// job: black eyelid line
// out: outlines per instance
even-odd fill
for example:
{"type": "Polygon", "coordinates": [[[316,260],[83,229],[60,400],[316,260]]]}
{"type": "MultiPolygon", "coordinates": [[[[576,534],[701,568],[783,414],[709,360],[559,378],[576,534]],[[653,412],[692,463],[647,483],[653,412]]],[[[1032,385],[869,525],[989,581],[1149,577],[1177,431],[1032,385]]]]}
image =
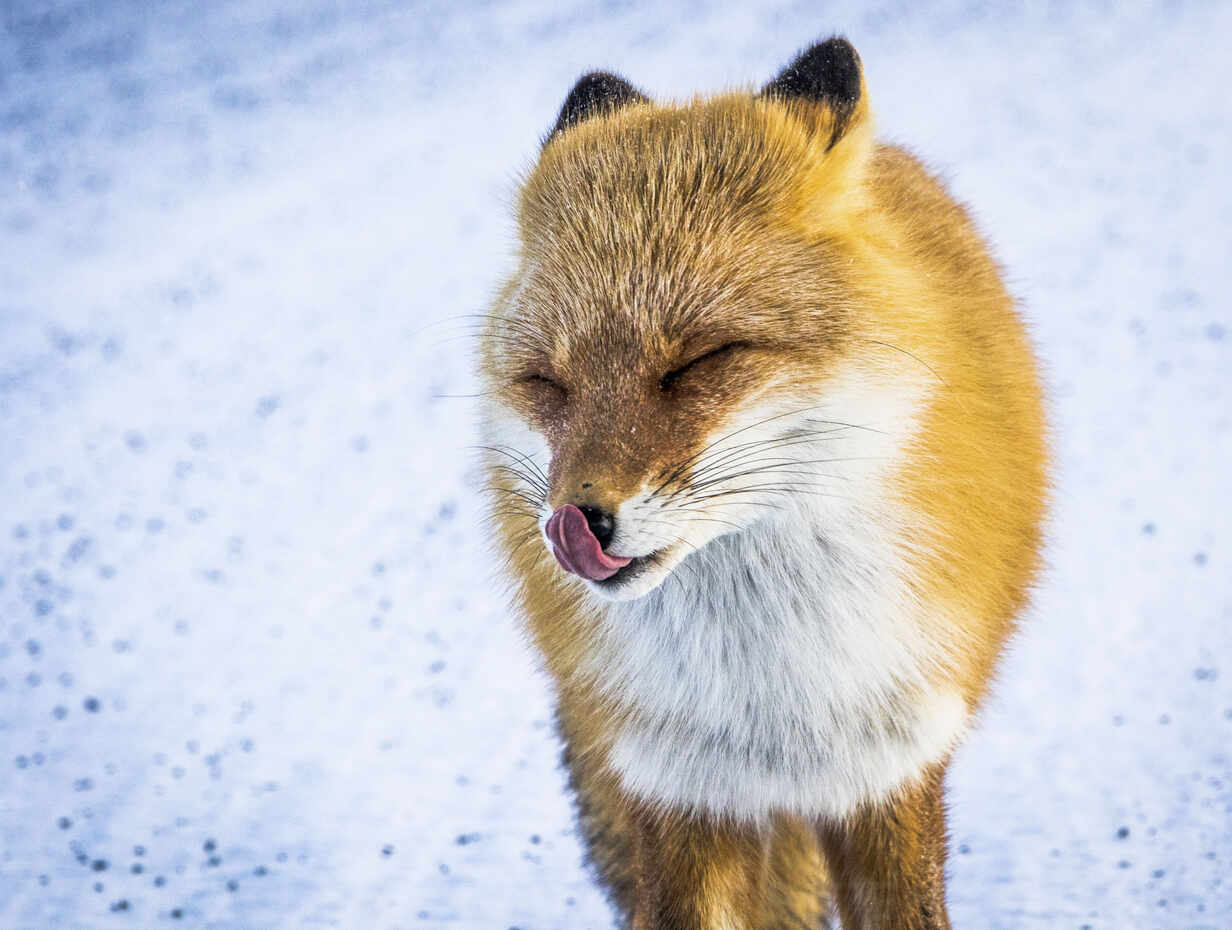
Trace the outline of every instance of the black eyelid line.
{"type": "Polygon", "coordinates": [[[671,382],[694,366],[708,359],[737,349],[748,348],[750,344],[739,340],[734,340],[697,355],[686,363],[662,375],[661,382],[671,382]]]}
{"type": "Polygon", "coordinates": [[[750,344],[741,340],[732,340],[700,354],[685,364],[681,369],[696,364],[714,356],[738,349],[748,348],[750,344]]]}
{"type": "Polygon", "coordinates": [[[529,373],[517,379],[517,383],[530,383],[539,382],[550,385],[562,391],[566,390],[563,385],[549,377],[545,375],[537,373],[529,373]]]}

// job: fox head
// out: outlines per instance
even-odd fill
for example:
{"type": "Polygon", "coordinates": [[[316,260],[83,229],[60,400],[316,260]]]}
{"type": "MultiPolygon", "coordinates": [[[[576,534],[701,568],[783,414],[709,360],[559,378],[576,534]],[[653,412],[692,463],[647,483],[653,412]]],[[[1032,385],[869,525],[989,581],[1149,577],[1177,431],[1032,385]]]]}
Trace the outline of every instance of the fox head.
{"type": "Polygon", "coordinates": [[[858,501],[871,471],[857,463],[878,458],[908,415],[910,389],[877,346],[891,281],[868,242],[878,234],[868,212],[872,129],[859,57],[847,40],[833,38],[810,48],[758,93],[732,93],[675,105],[657,105],[618,76],[587,74],[571,91],[521,191],[518,207],[519,259],[485,323],[480,343],[489,462],[502,522],[521,521],[557,559],[562,580],[575,575],[600,598],[622,601],[647,594],[717,537],[773,520],[813,519],[831,501],[858,501]]]}

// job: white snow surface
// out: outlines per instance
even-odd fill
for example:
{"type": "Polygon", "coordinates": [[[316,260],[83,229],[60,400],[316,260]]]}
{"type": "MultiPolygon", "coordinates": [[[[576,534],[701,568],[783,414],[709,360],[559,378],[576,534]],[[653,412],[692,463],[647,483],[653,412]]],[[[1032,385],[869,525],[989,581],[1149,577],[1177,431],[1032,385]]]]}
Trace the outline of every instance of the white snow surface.
{"type": "Polygon", "coordinates": [[[859,47],[883,136],[906,143],[947,176],[997,247],[1048,367],[1058,464],[1049,571],[986,711],[952,765],[950,899],[956,928],[1232,928],[1232,319],[1230,4],[716,4],[560,6],[536,0],[500,4],[288,2],[0,3],[0,928],[20,929],[176,926],[223,928],[611,928],[613,919],[581,860],[551,721],[549,689],[496,577],[478,506],[468,313],[481,312],[511,254],[510,195],[576,75],[595,67],[616,68],[659,98],[764,82],[808,41],[842,31],[859,47]]]}

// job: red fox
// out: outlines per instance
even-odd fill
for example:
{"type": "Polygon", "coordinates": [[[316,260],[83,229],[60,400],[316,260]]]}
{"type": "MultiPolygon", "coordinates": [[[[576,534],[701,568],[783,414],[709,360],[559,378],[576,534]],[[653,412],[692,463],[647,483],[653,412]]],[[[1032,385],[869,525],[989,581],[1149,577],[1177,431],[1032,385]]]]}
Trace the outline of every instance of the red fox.
{"type": "Polygon", "coordinates": [[[526,622],[555,687],[558,726],[587,855],[623,926],[638,930],[818,928],[839,918],[845,930],[946,928],[944,770],[984,693],[1037,575],[1048,488],[1046,431],[1034,354],[995,263],[964,209],[907,151],[875,142],[861,63],[852,45],[838,36],[812,46],[762,89],[657,105],[619,76],[592,72],[574,86],[519,193],[517,263],[481,327],[482,429],[493,522],[526,622]]]}

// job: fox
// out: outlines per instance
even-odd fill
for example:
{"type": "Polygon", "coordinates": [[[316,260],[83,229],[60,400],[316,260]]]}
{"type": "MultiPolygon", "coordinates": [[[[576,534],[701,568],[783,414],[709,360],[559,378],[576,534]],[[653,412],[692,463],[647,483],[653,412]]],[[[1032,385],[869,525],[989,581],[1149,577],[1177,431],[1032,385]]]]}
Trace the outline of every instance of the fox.
{"type": "Polygon", "coordinates": [[[947,929],[945,772],[971,725],[1039,578],[1050,482],[1043,388],[1031,340],[997,263],[965,207],[906,149],[876,140],[861,57],[841,35],[811,44],[765,86],[658,103],[616,73],[590,72],[573,86],[516,193],[516,255],[478,327],[481,458],[491,536],[522,625],[552,686],[557,730],[585,857],[621,926],[635,930],[779,930],[841,926],[846,930],[947,929]]]}

